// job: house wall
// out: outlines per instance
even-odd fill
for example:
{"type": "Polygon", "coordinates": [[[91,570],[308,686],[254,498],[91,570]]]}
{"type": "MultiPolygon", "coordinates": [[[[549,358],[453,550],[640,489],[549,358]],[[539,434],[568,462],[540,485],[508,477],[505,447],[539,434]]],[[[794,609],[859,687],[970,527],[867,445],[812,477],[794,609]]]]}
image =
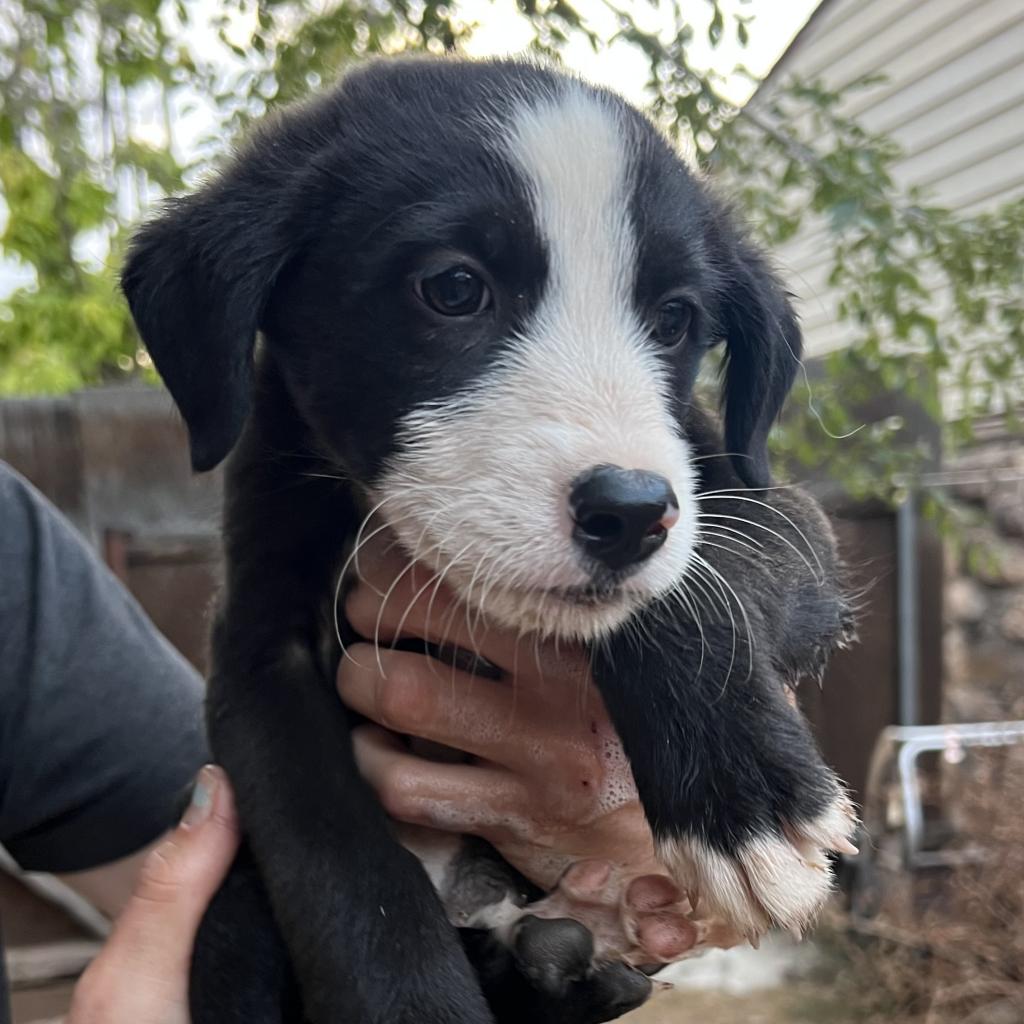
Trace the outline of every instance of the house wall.
{"type": "MultiPolygon", "coordinates": [[[[935,202],[967,215],[988,210],[1008,200],[1024,196],[1024,4],[1017,0],[825,0],[773,70],[758,96],[769,95],[773,86],[791,75],[821,80],[837,90],[867,75],[885,75],[886,82],[851,94],[842,112],[856,116],[868,130],[890,134],[905,152],[894,168],[898,184],[928,189],[935,202]]],[[[809,355],[817,355],[844,344],[850,337],[850,329],[837,323],[835,298],[826,282],[829,266],[821,258],[824,224],[812,221],[774,255],[799,303],[809,355]]]]}

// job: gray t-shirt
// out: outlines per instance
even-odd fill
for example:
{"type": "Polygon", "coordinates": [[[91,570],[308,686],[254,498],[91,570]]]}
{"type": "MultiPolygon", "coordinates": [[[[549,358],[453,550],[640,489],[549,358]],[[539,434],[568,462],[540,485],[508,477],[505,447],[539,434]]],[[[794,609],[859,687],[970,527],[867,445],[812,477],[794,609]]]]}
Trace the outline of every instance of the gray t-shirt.
{"type": "Polygon", "coordinates": [[[0,462],[0,841],[23,868],[55,872],[81,870],[123,857],[143,847],[173,825],[181,796],[207,755],[202,723],[202,682],[196,672],[157,631],[134,600],[58,511],[11,468],[0,462]]]}

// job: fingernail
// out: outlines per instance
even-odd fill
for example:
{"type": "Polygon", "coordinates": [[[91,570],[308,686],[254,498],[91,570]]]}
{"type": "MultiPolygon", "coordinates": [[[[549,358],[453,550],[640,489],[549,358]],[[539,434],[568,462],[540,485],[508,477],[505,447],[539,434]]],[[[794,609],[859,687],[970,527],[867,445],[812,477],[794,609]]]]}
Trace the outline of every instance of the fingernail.
{"type": "Polygon", "coordinates": [[[184,828],[195,828],[208,819],[212,811],[217,789],[220,783],[220,772],[214,765],[206,765],[199,772],[194,785],[190,802],[183,816],[181,823],[184,828]]]}

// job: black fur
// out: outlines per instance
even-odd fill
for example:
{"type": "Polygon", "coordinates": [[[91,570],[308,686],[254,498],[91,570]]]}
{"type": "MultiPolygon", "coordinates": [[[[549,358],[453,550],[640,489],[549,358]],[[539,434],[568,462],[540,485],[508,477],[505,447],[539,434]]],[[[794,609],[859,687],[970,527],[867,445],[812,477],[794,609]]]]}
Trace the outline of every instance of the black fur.
{"type": "Polygon", "coordinates": [[[815,818],[835,796],[835,782],[824,770],[807,724],[786,698],[787,685],[822,670],[824,656],[845,639],[850,617],[841,595],[842,574],[829,526],[812,498],[793,488],[759,494],[776,510],[772,514],[747,501],[739,465],[721,457],[722,447],[702,415],[692,411],[686,432],[702,458],[701,490],[716,512],[753,521],[766,528],[746,531],[757,546],[720,538],[701,545],[700,554],[737,590],[737,600],[708,581],[692,593],[699,604],[700,631],[670,602],[656,602],[639,612],[631,644],[628,632],[594,648],[594,676],[625,747],[649,822],[657,836],[696,835],[721,853],[731,854],[752,834],[780,834],[780,824],[815,818]],[[778,515],[786,515],[803,533],[806,543],[778,515]],[[657,644],[635,639],[646,635],[657,637],[657,644]]]}
{"type": "MultiPolygon", "coordinates": [[[[211,747],[233,782],[249,848],[204,925],[193,975],[193,1022],[480,1024],[494,1019],[601,1020],[632,1004],[644,987],[632,971],[596,971],[551,990],[529,961],[451,928],[424,871],[397,842],[373,793],[354,769],[347,720],[332,687],[337,655],[327,609],[339,563],[361,519],[363,494],[390,454],[395,422],[414,405],[451,395],[481,374],[535,306],[544,286],[548,253],[523,212],[525,186],[501,157],[475,140],[466,116],[486,109],[500,120],[519,96],[562,89],[559,75],[520,63],[404,60],[369,64],[326,95],[265,123],[219,178],[196,194],[170,202],[162,216],[141,230],[130,251],[122,282],[141,334],[188,424],[195,469],[209,469],[228,455],[225,518],[226,584],[214,632],[208,710],[211,747]],[[498,294],[493,318],[468,324],[439,323],[404,298],[409,271],[431,252],[446,246],[470,253],[490,271],[498,294]]],[[[704,621],[709,649],[699,672],[700,638],[671,606],[644,611],[641,634],[626,628],[595,647],[595,675],[631,759],[641,797],[657,836],[696,834],[727,854],[746,836],[815,815],[835,790],[802,720],[785,702],[781,682],[812,649],[829,646],[841,604],[833,582],[812,585],[791,550],[779,543],[755,567],[723,565],[735,556],[705,547],[705,558],[743,579],[753,632],[765,641],[751,650],[740,637],[731,673],[722,658],[732,648],[726,621],[704,621]]],[[[642,311],[681,276],[699,312],[691,343],[674,358],[678,412],[691,440],[718,454],[722,445],[691,410],[690,397],[702,351],[723,338],[728,352],[725,389],[726,459],[707,459],[705,490],[767,483],[766,437],[798,366],[799,332],[786,298],[765,266],[645,120],[629,114],[639,180],[632,212],[641,246],[636,302],[642,311]]],[[[831,537],[805,499],[771,496],[809,529],[833,570],[831,537]]]]}

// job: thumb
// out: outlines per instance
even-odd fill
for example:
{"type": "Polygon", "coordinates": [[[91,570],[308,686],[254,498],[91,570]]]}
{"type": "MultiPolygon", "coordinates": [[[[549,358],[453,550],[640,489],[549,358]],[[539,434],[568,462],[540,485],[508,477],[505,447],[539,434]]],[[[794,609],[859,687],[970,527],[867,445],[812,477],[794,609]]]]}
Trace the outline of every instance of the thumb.
{"type": "Polygon", "coordinates": [[[231,865],[239,844],[239,831],[232,793],[224,771],[210,764],[199,772],[190,804],[179,825],[145,858],[135,889],[104,948],[83,977],[76,995],[81,1020],[91,1022],[94,1016],[83,1011],[97,1002],[107,1009],[104,1020],[159,1021],[180,1019],[172,1010],[187,1006],[188,977],[195,935],[204,912],[231,865]]]}
{"type": "Polygon", "coordinates": [[[144,951],[151,969],[166,971],[182,965],[187,974],[193,939],[203,914],[231,864],[239,843],[238,825],[233,798],[225,773],[217,766],[207,765],[199,773],[189,805],[179,826],[148,855],[141,868],[135,892],[119,918],[110,943],[144,951]]]}

